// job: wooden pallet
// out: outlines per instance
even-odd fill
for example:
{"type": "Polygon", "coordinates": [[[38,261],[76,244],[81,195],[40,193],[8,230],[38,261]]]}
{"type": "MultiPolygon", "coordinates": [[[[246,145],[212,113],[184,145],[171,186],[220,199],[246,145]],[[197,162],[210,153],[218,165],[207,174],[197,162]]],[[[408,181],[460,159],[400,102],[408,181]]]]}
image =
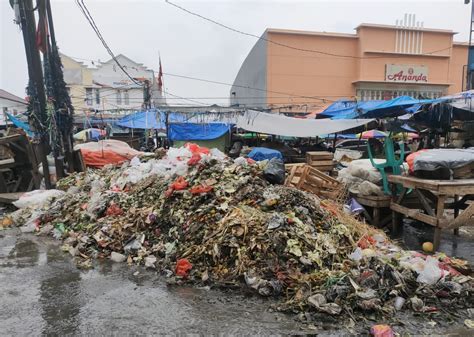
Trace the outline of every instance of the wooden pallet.
{"type": "Polygon", "coordinates": [[[310,192],[319,196],[334,199],[336,199],[342,189],[342,185],[340,182],[315,168],[304,164],[302,165],[296,165],[289,167],[289,173],[285,182],[285,186],[292,186],[305,191],[310,192]]]}

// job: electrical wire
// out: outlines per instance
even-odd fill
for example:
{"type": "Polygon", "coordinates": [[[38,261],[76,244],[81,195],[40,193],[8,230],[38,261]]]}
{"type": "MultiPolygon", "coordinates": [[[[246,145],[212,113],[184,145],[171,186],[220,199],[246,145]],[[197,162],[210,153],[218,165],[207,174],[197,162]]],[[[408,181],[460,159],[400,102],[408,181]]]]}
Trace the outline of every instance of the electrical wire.
{"type": "Polygon", "coordinates": [[[143,84],[137,81],[128,73],[117,59],[112,51],[103,37],[94,20],[92,16],[84,2],[84,0],[76,0],[76,3],[96,34],[99,39],[108,53],[119,67],[130,80],[139,86],[143,86],[143,84]]]}
{"type": "MultiPolygon", "coordinates": [[[[122,71],[132,82],[141,87],[145,86],[138,81],[129,74],[118,60],[115,55],[112,51],[103,37],[92,16],[90,12],[84,2],[84,0],[76,0],[76,3],[92,28],[101,42],[108,53],[119,67],[122,71]]],[[[180,96],[174,94],[168,91],[163,90],[164,93],[170,95],[174,97],[184,99],[182,100],[188,101],[199,104],[206,105],[206,103],[201,102],[193,100],[189,100],[180,96]]]]}
{"type": "MultiPolygon", "coordinates": [[[[197,13],[191,11],[168,0],[165,0],[166,3],[176,8],[189,14],[216,25],[236,33],[247,36],[255,38],[276,45],[286,48],[306,52],[315,53],[328,56],[335,57],[357,59],[371,59],[386,58],[386,56],[375,56],[369,57],[361,56],[347,55],[332,53],[319,50],[300,48],[292,46],[265,38],[265,37],[246,32],[236,29],[214,20],[197,13]]],[[[422,54],[413,54],[419,56],[429,55],[446,50],[451,49],[453,46],[448,46],[450,47],[445,48],[422,54]]],[[[399,57],[412,56],[410,53],[406,55],[394,56],[395,57],[399,57]]]]}

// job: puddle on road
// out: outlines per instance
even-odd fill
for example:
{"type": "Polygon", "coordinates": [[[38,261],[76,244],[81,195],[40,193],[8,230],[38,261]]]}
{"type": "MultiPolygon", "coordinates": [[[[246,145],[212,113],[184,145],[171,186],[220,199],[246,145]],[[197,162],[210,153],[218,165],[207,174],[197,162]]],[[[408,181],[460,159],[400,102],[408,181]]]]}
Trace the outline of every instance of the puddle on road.
{"type": "MultiPolygon", "coordinates": [[[[2,289],[0,296],[0,331],[8,335],[29,334],[62,335],[132,334],[139,335],[152,333],[214,335],[249,335],[253,336],[311,334],[338,336],[347,336],[350,332],[339,323],[338,329],[322,330],[320,325],[317,330],[307,330],[308,326],[297,321],[296,316],[273,312],[268,308],[275,301],[255,296],[246,296],[241,293],[198,289],[190,287],[167,287],[164,279],[153,272],[139,267],[105,261],[98,264],[93,270],[78,270],[69,255],[62,252],[57,241],[31,235],[21,235],[14,230],[0,232],[0,282],[2,289]]],[[[403,329],[407,331],[434,333],[424,322],[415,322],[406,320],[403,329]]],[[[458,324],[455,331],[457,335],[467,332],[458,324]]],[[[448,323],[442,327],[446,335],[450,335],[448,323]]],[[[357,326],[359,332],[369,332],[367,327],[357,326]]]]}

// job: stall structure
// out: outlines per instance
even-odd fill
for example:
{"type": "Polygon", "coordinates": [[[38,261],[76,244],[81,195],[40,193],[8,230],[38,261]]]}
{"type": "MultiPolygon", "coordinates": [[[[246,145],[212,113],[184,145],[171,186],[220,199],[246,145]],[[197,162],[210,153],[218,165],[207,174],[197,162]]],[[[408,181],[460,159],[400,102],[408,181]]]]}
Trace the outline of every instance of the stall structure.
{"type": "Polygon", "coordinates": [[[390,207],[393,212],[392,224],[394,232],[399,232],[401,223],[401,215],[418,220],[424,223],[435,227],[433,243],[435,251],[439,247],[442,229],[452,229],[456,230],[463,225],[472,225],[474,222],[471,218],[474,212],[474,204],[467,204],[466,201],[474,199],[474,179],[442,180],[425,179],[409,176],[399,176],[391,175],[387,178],[392,185],[394,192],[390,207]],[[418,199],[419,205],[408,205],[405,201],[409,192],[413,193],[418,199]],[[454,217],[450,219],[446,216],[446,209],[454,209],[454,217]],[[396,185],[403,187],[401,193],[396,193],[396,185]],[[465,210],[459,215],[460,209],[465,210]]]}

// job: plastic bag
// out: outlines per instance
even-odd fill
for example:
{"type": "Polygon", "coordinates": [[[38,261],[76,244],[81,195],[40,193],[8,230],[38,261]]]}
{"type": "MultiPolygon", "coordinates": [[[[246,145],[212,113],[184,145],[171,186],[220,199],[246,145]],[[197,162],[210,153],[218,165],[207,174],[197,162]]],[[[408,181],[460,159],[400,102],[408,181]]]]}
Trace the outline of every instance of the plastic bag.
{"type": "Polygon", "coordinates": [[[264,170],[264,176],[266,180],[273,184],[283,184],[285,180],[285,168],[284,164],[282,160],[276,158],[272,158],[268,163],[264,170]]]}
{"type": "Polygon", "coordinates": [[[194,143],[187,143],[183,146],[186,148],[193,154],[209,154],[210,152],[210,150],[209,149],[205,147],[201,147],[198,145],[194,143]]]}
{"type": "Polygon", "coordinates": [[[176,264],[176,268],[175,271],[176,275],[181,277],[185,278],[188,276],[189,272],[192,268],[192,264],[186,259],[185,258],[183,259],[179,259],[176,264]]]}
{"type": "Polygon", "coordinates": [[[40,208],[44,206],[54,198],[62,197],[65,193],[64,191],[53,189],[49,190],[36,190],[22,194],[17,201],[12,204],[18,208],[25,208],[29,207],[34,208],[40,208]]]}
{"type": "Polygon", "coordinates": [[[183,190],[187,188],[188,184],[188,182],[181,176],[179,177],[169,186],[173,188],[173,190],[183,190]]]}
{"type": "Polygon", "coordinates": [[[234,162],[237,166],[248,166],[248,162],[247,162],[246,158],[242,157],[239,157],[235,159],[234,162]]]}
{"type": "Polygon", "coordinates": [[[417,282],[421,283],[430,284],[434,284],[440,280],[443,276],[443,272],[439,267],[439,263],[438,259],[428,256],[426,259],[424,268],[419,274],[417,278],[417,282]]]}
{"type": "Polygon", "coordinates": [[[123,214],[124,213],[122,209],[116,204],[115,203],[111,203],[111,205],[107,208],[106,212],[106,216],[118,216],[123,214]]]}
{"type": "Polygon", "coordinates": [[[190,192],[194,195],[205,193],[207,193],[213,190],[213,188],[212,186],[200,185],[196,185],[190,189],[190,192]]]}
{"type": "Polygon", "coordinates": [[[216,148],[212,148],[210,151],[210,155],[215,159],[222,161],[223,160],[227,157],[223,152],[216,148]]]}
{"type": "Polygon", "coordinates": [[[130,165],[133,167],[139,166],[141,163],[139,158],[137,157],[133,157],[130,162],[130,165]]]}
{"type": "Polygon", "coordinates": [[[187,161],[187,165],[192,166],[193,166],[199,163],[201,159],[201,155],[198,153],[194,153],[191,158],[187,161]]]}
{"type": "Polygon", "coordinates": [[[381,325],[383,324],[379,325],[373,325],[370,331],[371,333],[374,337],[394,337],[394,335],[393,331],[391,327],[387,325],[381,325]]]}

